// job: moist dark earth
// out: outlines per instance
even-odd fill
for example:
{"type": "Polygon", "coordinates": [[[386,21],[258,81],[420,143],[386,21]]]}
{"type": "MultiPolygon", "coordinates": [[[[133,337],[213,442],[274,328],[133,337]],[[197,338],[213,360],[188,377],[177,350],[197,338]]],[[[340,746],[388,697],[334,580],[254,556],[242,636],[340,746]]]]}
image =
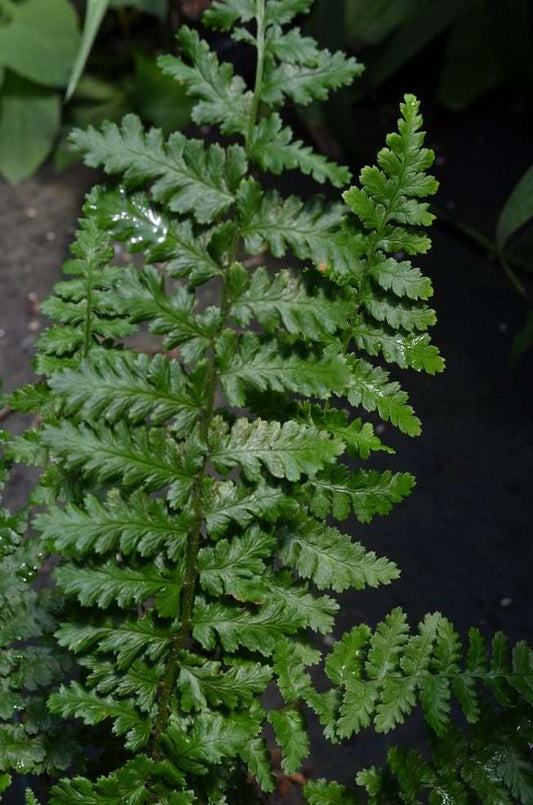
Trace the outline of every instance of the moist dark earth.
{"type": "MultiPolygon", "coordinates": [[[[394,606],[403,606],[414,623],[427,611],[442,610],[456,623],[463,637],[472,624],[488,635],[501,628],[513,638],[533,641],[531,571],[531,508],[533,457],[532,378],[533,350],[514,365],[510,359],[512,339],[525,320],[524,304],[497,263],[448,224],[433,229],[434,249],[421,261],[434,282],[439,321],[433,335],[447,361],[447,372],[434,378],[406,373],[402,380],[424,425],[423,436],[412,441],[386,426],[381,438],[398,452],[375,465],[413,472],[419,481],[413,495],[390,515],[364,527],[351,521],[345,527],[368,547],[398,562],[403,577],[387,588],[343,595],[337,624],[338,634],[363,620],[373,625],[394,606]]],[[[16,187],[0,185],[0,372],[8,391],[32,379],[30,364],[35,338],[46,323],[38,314],[33,299],[44,299],[58,278],[85,192],[99,176],[80,166],[58,175],[47,165],[36,177],[16,187]]],[[[527,108],[496,94],[458,117],[426,103],[426,128],[430,131],[429,142],[437,151],[437,173],[442,185],[437,203],[453,218],[473,225],[490,238],[494,233],[498,212],[511,189],[531,162],[529,114],[527,108]]],[[[391,738],[365,734],[340,748],[326,745],[313,723],[311,774],[350,783],[361,766],[382,761],[391,738]]],[[[398,93],[362,103],[355,109],[353,138],[362,164],[371,160],[396,118],[398,93]]],[[[9,506],[23,505],[31,484],[31,472],[18,467],[9,486],[9,506]]],[[[416,720],[395,735],[395,740],[415,741],[423,730],[416,720]]],[[[17,433],[28,423],[21,417],[9,415],[1,425],[17,433]]],[[[294,176],[284,181],[288,192],[295,192],[294,176]]],[[[295,788],[291,800],[301,801],[295,788]]],[[[300,192],[313,190],[307,182],[300,192]]]]}

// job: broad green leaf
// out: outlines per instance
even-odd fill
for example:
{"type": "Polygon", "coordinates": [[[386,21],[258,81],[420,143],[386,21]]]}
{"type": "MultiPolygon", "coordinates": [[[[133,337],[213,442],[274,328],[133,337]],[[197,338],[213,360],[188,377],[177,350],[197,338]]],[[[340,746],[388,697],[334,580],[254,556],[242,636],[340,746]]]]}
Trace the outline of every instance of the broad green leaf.
{"type": "MultiPolygon", "coordinates": [[[[52,90],[41,87],[7,70],[0,96],[0,171],[8,181],[15,183],[31,175],[48,156],[59,128],[60,118],[60,96],[52,90]]],[[[0,40],[0,53],[2,45],[0,40]]]]}
{"type": "Polygon", "coordinates": [[[500,214],[497,229],[497,241],[500,248],[503,249],[514,234],[533,217],[533,166],[527,170],[513,190],[506,202],[500,214]]]}
{"type": "Polygon", "coordinates": [[[66,85],[70,71],[78,50],[80,39],[75,9],[68,0],[25,0],[25,2],[10,3],[9,8],[10,21],[6,24],[0,24],[0,63],[25,79],[50,87],[61,87],[66,85]]]}

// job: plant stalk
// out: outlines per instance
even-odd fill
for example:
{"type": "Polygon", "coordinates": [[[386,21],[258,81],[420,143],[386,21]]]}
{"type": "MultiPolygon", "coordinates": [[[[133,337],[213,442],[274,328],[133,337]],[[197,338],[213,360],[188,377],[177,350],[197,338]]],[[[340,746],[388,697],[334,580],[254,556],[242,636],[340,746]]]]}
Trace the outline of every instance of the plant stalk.
{"type": "Polygon", "coordinates": [[[256,0],[257,6],[256,20],[257,24],[256,44],[257,50],[257,61],[254,90],[246,139],[246,144],[249,149],[251,143],[257,119],[264,78],[266,21],[265,0],[256,0]]]}

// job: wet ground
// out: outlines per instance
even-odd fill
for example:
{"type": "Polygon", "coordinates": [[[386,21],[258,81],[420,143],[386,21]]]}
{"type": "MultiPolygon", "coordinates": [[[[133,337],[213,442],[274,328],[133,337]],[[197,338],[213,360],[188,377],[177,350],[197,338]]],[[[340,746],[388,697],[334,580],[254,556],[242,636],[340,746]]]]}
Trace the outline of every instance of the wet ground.
{"type": "MultiPolygon", "coordinates": [[[[423,264],[434,280],[439,323],[433,334],[447,360],[447,371],[437,379],[407,374],[403,381],[424,424],[423,437],[413,441],[386,428],[381,437],[399,451],[382,465],[415,473],[419,483],[413,495],[390,516],[365,527],[349,522],[352,534],[371,548],[394,559],[402,569],[402,579],[388,588],[343,596],[338,632],[364,620],[373,624],[395,605],[404,607],[414,622],[429,610],[441,610],[454,620],[463,635],[472,624],[487,634],[502,628],[513,638],[533,639],[531,573],[531,483],[533,464],[532,381],[533,351],[514,367],[508,359],[513,336],[523,323],[524,305],[498,265],[452,229],[438,226],[434,232],[434,250],[423,264]]],[[[7,391],[30,380],[33,343],[43,325],[34,302],[46,296],[57,278],[74,228],[83,195],[95,175],[80,167],[56,176],[48,166],[37,177],[14,188],[0,185],[0,370],[7,391]]],[[[507,101],[494,99],[459,118],[435,110],[426,118],[438,156],[438,172],[442,185],[439,202],[450,214],[473,224],[489,236],[493,233],[499,207],[532,159],[525,111],[518,108],[507,116],[507,101]]],[[[389,740],[378,736],[361,737],[340,749],[324,745],[313,729],[313,774],[349,782],[360,766],[380,759],[389,740]]],[[[366,103],[357,132],[362,157],[372,159],[377,127],[383,135],[397,115],[392,106],[375,111],[366,103]]],[[[23,504],[32,479],[26,470],[17,469],[10,487],[10,504],[23,504]]],[[[1,425],[17,432],[24,424],[21,418],[9,415],[1,425]]],[[[418,735],[418,723],[403,732],[408,741],[418,735]]]]}

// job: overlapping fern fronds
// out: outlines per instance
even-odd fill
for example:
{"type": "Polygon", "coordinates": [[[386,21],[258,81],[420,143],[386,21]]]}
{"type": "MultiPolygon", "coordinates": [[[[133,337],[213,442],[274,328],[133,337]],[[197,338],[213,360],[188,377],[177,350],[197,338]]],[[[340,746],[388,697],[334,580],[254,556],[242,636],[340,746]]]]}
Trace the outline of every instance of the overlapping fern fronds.
{"type": "Polygon", "coordinates": [[[433,221],[424,199],[437,189],[428,171],[434,156],[424,145],[417,99],[406,95],[398,128],[378,156],[378,167],[363,169],[359,186],[344,193],[345,203],[329,204],[264,190],[257,175],[293,168],[343,188],[350,173],[297,141],[280,116],[286,101],[306,104],[351,81],[362,69],[355,59],[321,50],[296,28],[283,28],[311,6],[310,0],[216,0],[205,21],[256,48],[257,66],[254,90],[190,28],[179,31],[181,57],[162,57],[161,68],[184,84],[194,101],[194,122],[216,126],[233,141],[213,144],[143,129],[137,118],[73,133],[73,142],[88,163],[122,179],[122,186],[92,191],[67,273],[44,308],[55,324],[40,339],[36,366],[46,379],[13,395],[12,406],[40,412],[41,424],[10,444],[12,458],[45,467],[32,500],[42,507],[33,522],[43,546],[61,558],[53,576],[70,605],[56,632],[57,643],[77,662],[76,679],[58,686],[47,701],[51,714],[94,728],[101,723],[109,727],[105,751],[81,777],[79,768],[52,788],[52,804],[252,802],[243,782],[249,773],[265,793],[276,785],[262,729],[271,724],[288,774],[300,768],[309,751],[304,706],[315,712],[328,738],[335,742],[373,721],[378,729],[393,728],[421,701],[429,723],[441,734],[448,722],[450,685],[470,718],[477,713],[472,679],[501,679],[522,700],[530,693],[518,684],[525,660],[520,648],[513,668],[500,673],[459,671],[456,638],[444,619],[427,618],[417,637],[408,637],[403,614],[395,612],[373,634],[359,626],[336,645],[326,662],[331,690],[318,692],[307,669],[322,657],[308,642],[312,633],[331,634],[338,605],[333,593],[391,583],[399,574],[397,566],[325,520],[356,516],[362,524],[388,512],[410,492],[415,482],[411,475],[363,467],[375,451],[389,452],[365,411],[415,436],[421,426],[403,391],[381,362],[435,374],[444,363],[428,334],[436,315],[427,305],[432,283],[407,259],[430,248],[423,229],[433,221]],[[117,239],[145,257],[143,268],[113,265],[111,243],[117,239]],[[269,257],[304,260],[304,269],[249,269],[248,256],[269,257]],[[142,354],[128,338],[146,327],[161,343],[154,355],[142,354]],[[270,682],[276,684],[284,706],[267,710],[261,697],[270,682]],[[206,307],[200,285],[210,282],[215,302],[206,307]],[[346,400],[358,409],[356,417],[347,414],[346,400]]]}

